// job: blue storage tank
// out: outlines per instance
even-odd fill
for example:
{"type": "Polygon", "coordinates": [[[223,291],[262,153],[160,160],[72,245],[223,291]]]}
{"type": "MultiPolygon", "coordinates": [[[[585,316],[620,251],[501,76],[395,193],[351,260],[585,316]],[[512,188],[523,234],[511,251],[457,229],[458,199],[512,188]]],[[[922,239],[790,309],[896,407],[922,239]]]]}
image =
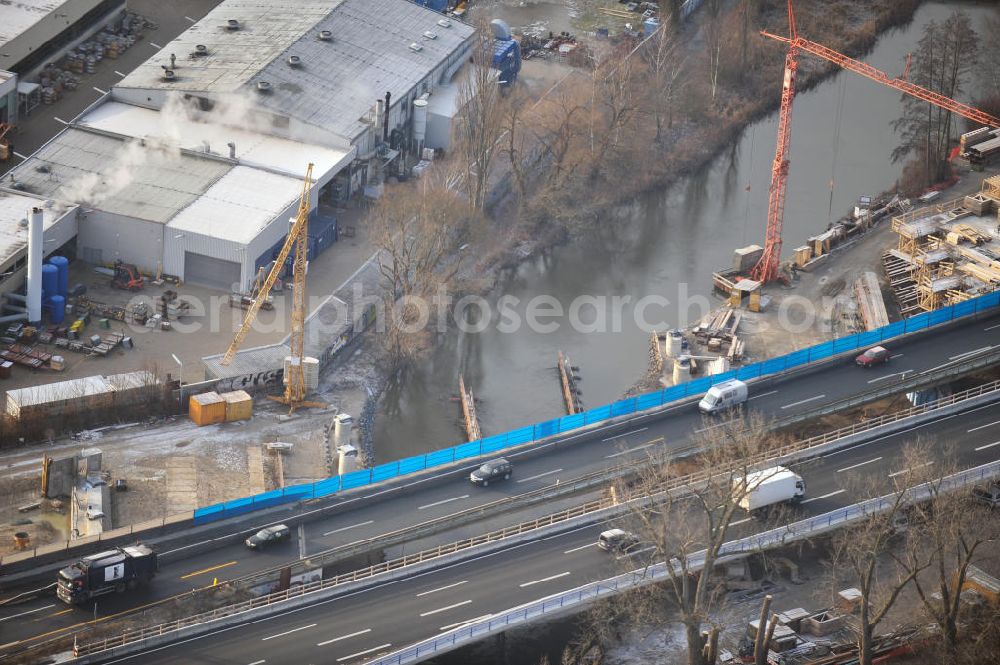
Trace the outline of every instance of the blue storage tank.
{"type": "Polygon", "coordinates": [[[68,297],[69,284],[68,279],[69,263],[69,259],[63,256],[54,256],[48,262],[56,266],[58,270],[58,293],[64,297],[68,297]]]}
{"type": "Polygon", "coordinates": [[[43,300],[59,294],[58,285],[58,268],[54,265],[46,263],[42,267],[42,287],[44,295],[43,300]]]}
{"type": "Polygon", "coordinates": [[[54,295],[51,299],[51,323],[55,325],[63,323],[65,316],[66,308],[65,301],[65,297],[61,295],[54,295]]]}
{"type": "Polygon", "coordinates": [[[493,67],[499,71],[501,80],[506,85],[510,85],[515,81],[522,65],[520,47],[519,42],[512,40],[495,40],[494,45],[494,50],[492,62],[493,67]]]}

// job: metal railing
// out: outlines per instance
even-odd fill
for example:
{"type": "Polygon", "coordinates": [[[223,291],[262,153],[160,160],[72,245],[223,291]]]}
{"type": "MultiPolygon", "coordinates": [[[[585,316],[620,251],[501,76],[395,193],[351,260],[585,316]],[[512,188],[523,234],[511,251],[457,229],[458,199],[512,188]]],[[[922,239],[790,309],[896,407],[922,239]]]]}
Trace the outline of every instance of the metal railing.
{"type": "MultiPolygon", "coordinates": [[[[366,661],[366,665],[402,665],[421,661],[433,654],[446,652],[495,632],[501,632],[512,626],[524,624],[536,618],[582,609],[599,598],[616,594],[665,579],[671,574],[666,563],[660,563],[608,579],[592,583],[479,620],[474,621],[390,654],[366,661]]],[[[889,510],[898,503],[896,493],[866,501],[756,535],[726,543],[720,548],[717,563],[817,535],[889,510]]],[[[997,477],[1000,473],[1000,460],[954,474],[934,483],[925,483],[906,490],[905,503],[912,503],[927,500],[936,493],[952,491],[997,477]]],[[[699,570],[704,563],[705,550],[688,556],[688,570],[699,570]]],[[[675,575],[680,569],[680,563],[671,561],[675,575]]]]}
{"type": "MultiPolygon", "coordinates": [[[[706,482],[720,471],[712,470],[669,479],[655,496],[640,496],[621,503],[613,497],[604,497],[542,517],[408,555],[322,580],[305,582],[283,590],[195,615],[152,626],[126,630],[121,634],[74,646],[76,655],[88,655],[227,617],[361,580],[458,553],[533,531],[583,517],[609,519],[622,512],[651,503],[666,493],[682,491],[706,482]]],[[[835,441],[912,417],[933,412],[968,400],[991,395],[1000,398],[1000,381],[995,381],[950,395],[930,405],[914,407],[794,442],[780,448],[760,453],[751,460],[750,465],[794,457],[800,459],[809,458],[814,450],[835,441]]],[[[794,534],[801,524],[809,524],[810,533],[816,533],[819,528],[836,529],[844,522],[831,517],[854,508],[849,507],[735,542],[739,544],[753,542],[757,550],[777,544],[768,540],[774,534],[794,534]]],[[[728,556],[751,550],[742,549],[731,550],[732,543],[727,543],[719,554],[728,556]]],[[[996,466],[1000,474],[1000,461],[982,468],[996,466]]],[[[867,506],[873,502],[865,502],[860,506],[867,506]]]]}

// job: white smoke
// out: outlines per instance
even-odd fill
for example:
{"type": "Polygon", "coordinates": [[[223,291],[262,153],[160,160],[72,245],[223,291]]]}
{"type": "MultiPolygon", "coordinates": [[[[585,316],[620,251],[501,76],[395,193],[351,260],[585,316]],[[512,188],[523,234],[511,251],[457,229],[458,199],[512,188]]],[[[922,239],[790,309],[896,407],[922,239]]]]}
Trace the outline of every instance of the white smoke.
{"type": "Polygon", "coordinates": [[[179,162],[180,154],[179,149],[157,141],[135,139],[127,141],[113,156],[108,165],[99,172],[88,173],[65,185],[60,192],[59,197],[72,202],[96,206],[119,194],[134,182],[137,175],[153,166],[168,166],[179,162]]]}

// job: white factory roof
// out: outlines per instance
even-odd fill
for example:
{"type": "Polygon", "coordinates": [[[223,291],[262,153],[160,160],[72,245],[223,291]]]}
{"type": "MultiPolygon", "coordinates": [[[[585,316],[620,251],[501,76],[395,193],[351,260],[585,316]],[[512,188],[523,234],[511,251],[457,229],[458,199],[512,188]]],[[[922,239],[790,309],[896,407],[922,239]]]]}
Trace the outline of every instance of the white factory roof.
{"type": "Polygon", "coordinates": [[[276,2],[269,0],[225,0],[203,18],[159,50],[158,54],[135,69],[115,86],[126,88],[181,90],[191,92],[231,93],[238,90],[305,33],[342,0],[296,0],[292,3],[276,2]],[[170,82],[163,79],[163,66],[169,66],[170,53],[176,56],[176,79],[170,82]],[[231,18],[240,21],[239,30],[230,30],[227,23],[231,18]],[[192,55],[199,44],[207,47],[207,55],[192,55]]]}
{"type": "MultiPolygon", "coordinates": [[[[288,344],[277,344],[246,349],[238,352],[229,365],[220,364],[225,354],[219,354],[202,358],[207,377],[213,379],[254,375],[262,372],[282,369],[284,365],[284,359],[292,353],[288,344]]],[[[240,385],[232,388],[239,389],[240,385]]]]}
{"type": "Polygon", "coordinates": [[[219,180],[194,202],[179,213],[169,222],[168,227],[173,231],[188,231],[245,244],[251,241],[283,211],[301,196],[303,182],[298,179],[244,166],[237,166],[219,180]]]}
{"type": "Polygon", "coordinates": [[[243,165],[264,167],[302,178],[309,163],[313,163],[320,174],[338,170],[353,158],[354,152],[303,143],[224,124],[208,122],[192,117],[193,113],[178,99],[167,103],[162,112],[111,100],[100,105],[78,120],[78,124],[135,138],[153,138],[194,151],[203,151],[206,143],[212,153],[229,158],[228,142],[235,145],[237,160],[243,165]]]}
{"type": "Polygon", "coordinates": [[[43,228],[48,229],[70,209],[61,205],[55,205],[42,199],[29,195],[0,190],[0,265],[26,247],[28,240],[28,235],[26,222],[33,207],[39,207],[43,209],[43,228]]]}
{"type": "Polygon", "coordinates": [[[0,2],[0,48],[27,31],[57,8],[64,4],[68,0],[15,0],[11,2],[0,2]]]}
{"type": "Polygon", "coordinates": [[[468,47],[474,28],[406,0],[331,0],[297,3],[292,13],[285,5],[258,0],[227,0],[116,85],[116,89],[174,90],[213,96],[240,93],[257,106],[353,140],[367,128],[363,118],[387,91],[392,94],[392,104],[424,82],[431,86],[442,82],[426,80],[434,69],[451,57],[457,61],[460,50],[468,47]],[[163,67],[168,67],[170,54],[176,55],[175,80],[164,80],[163,67]],[[229,18],[241,21],[239,30],[226,29],[229,18]],[[258,93],[258,81],[270,83],[270,92],[258,93]],[[191,56],[199,44],[206,46],[207,55],[191,56]],[[321,31],[330,31],[330,41],[317,38],[321,31]],[[289,56],[299,57],[298,66],[289,65],[289,56]]]}
{"type": "Polygon", "coordinates": [[[24,162],[10,172],[18,185],[30,194],[81,204],[108,212],[164,224],[193,202],[216,181],[232,168],[232,163],[149,141],[143,142],[85,129],[71,127],[62,131],[24,162]]]}
{"type": "Polygon", "coordinates": [[[114,388],[101,376],[93,376],[11,390],[6,391],[7,402],[16,404],[19,408],[104,394],[110,394],[114,392],[114,388]]]}

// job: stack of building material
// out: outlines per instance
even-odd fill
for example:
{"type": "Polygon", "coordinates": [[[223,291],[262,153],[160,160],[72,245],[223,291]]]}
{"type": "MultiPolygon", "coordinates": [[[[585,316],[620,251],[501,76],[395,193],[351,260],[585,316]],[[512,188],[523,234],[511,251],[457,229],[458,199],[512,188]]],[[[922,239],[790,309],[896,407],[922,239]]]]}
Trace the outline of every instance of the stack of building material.
{"type": "Polygon", "coordinates": [[[200,426],[222,423],[226,421],[226,401],[215,391],[191,396],[189,400],[189,414],[193,422],[200,426]]]}
{"type": "Polygon", "coordinates": [[[855,283],[855,294],[858,302],[862,320],[867,330],[873,330],[888,325],[889,321],[881,291],[876,275],[870,271],[866,271],[855,283]]]}

